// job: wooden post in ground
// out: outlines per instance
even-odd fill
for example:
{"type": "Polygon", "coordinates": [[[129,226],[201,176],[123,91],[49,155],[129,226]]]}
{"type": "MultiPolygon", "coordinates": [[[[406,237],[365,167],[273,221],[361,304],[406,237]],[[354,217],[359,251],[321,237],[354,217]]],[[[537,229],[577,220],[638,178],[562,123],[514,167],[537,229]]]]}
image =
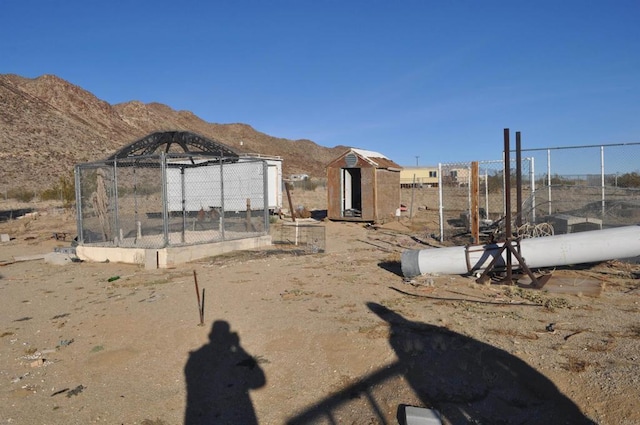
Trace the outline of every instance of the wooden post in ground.
{"type": "Polygon", "coordinates": [[[285,182],[285,187],[289,205],[292,221],[295,222],[295,211],[294,211],[290,193],[290,184],[289,182],[285,182]]]}
{"type": "Polygon", "coordinates": [[[471,230],[474,244],[479,244],[479,174],[479,163],[475,161],[471,163],[471,200],[470,223],[471,230]]]}

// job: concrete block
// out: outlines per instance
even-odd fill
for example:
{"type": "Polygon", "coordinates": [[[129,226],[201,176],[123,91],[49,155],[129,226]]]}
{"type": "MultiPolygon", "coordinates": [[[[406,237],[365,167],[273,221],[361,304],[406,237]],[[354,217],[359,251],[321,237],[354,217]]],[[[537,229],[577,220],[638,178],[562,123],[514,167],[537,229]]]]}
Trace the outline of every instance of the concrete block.
{"type": "Polygon", "coordinates": [[[437,411],[430,409],[411,406],[405,406],[405,425],[443,425],[439,414],[437,411]]]}
{"type": "Polygon", "coordinates": [[[154,249],[146,249],[145,251],[144,262],[144,266],[146,270],[149,270],[158,269],[158,251],[154,249]]]}
{"type": "Polygon", "coordinates": [[[68,254],[64,253],[50,252],[44,256],[44,261],[49,264],[60,265],[65,265],[73,263],[72,257],[68,254]]]}
{"type": "Polygon", "coordinates": [[[10,238],[8,234],[0,234],[0,242],[9,242],[10,240],[10,238]]]}

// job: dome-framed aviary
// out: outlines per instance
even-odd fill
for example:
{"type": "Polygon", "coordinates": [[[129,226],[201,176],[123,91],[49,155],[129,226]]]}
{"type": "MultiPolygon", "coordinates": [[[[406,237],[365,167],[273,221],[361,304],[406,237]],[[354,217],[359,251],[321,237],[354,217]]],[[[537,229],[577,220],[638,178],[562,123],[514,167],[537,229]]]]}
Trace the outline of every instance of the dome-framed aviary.
{"type": "Polygon", "coordinates": [[[137,157],[154,154],[175,152],[227,158],[236,158],[240,156],[236,151],[220,142],[214,140],[188,131],[166,131],[162,132],[154,132],[122,148],[107,158],[107,160],[111,160],[137,157]]]}

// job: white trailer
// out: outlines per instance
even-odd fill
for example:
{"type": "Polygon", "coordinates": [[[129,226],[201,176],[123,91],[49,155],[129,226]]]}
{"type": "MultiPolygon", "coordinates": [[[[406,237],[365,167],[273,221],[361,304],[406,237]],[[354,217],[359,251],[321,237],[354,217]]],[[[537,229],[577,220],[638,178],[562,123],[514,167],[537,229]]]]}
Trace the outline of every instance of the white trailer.
{"type": "Polygon", "coordinates": [[[246,211],[249,202],[251,210],[260,210],[265,208],[265,193],[267,197],[267,208],[271,211],[278,211],[282,206],[282,162],[281,158],[245,156],[239,158],[237,162],[221,163],[210,162],[206,165],[193,167],[191,162],[181,161],[166,169],[166,179],[168,212],[183,211],[190,212],[204,210],[216,209],[235,212],[246,211]],[[175,166],[179,164],[186,167],[175,166]]]}

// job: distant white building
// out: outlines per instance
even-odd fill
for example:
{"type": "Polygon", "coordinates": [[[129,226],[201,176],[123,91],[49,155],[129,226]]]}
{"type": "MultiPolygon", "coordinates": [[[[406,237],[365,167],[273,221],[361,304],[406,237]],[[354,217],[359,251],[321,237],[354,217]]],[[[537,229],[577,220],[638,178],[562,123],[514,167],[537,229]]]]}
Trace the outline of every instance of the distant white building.
{"type": "Polygon", "coordinates": [[[309,179],[309,175],[305,174],[294,174],[290,175],[290,180],[293,181],[301,181],[309,179]]]}

